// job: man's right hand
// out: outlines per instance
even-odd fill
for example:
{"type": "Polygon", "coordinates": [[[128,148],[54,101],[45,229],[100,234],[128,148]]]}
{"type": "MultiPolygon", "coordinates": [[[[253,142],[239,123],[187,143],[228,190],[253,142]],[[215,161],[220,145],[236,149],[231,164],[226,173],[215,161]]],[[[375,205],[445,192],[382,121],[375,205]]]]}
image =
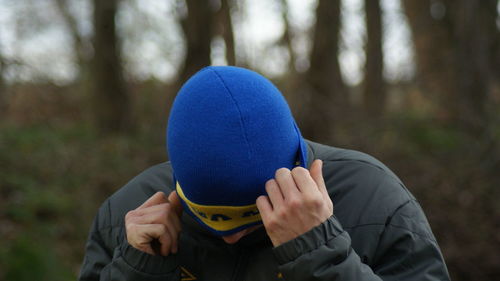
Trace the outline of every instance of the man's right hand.
{"type": "Polygon", "coordinates": [[[179,198],[176,192],[173,190],[167,198],[163,192],[158,192],[136,209],[128,212],[125,217],[126,234],[128,243],[132,246],[144,252],[155,255],[155,249],[153,249],[152,243],[155,239],[159,242],[161,255],[166,256],[172,253],[177,253],[178,247],[178,239],[181,228],[180,218],[182,213],[182,206],[179,198]]]}

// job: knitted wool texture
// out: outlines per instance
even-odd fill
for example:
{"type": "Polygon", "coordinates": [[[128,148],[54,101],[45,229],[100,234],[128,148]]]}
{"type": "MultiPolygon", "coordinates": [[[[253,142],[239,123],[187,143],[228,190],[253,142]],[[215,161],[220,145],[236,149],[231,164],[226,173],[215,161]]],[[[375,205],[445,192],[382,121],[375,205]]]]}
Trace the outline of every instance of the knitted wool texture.
{"type": "MultiPolygon", "coordinates": [[[[288,105],[280,92],[269,80],[254,72],[243,68],[225,66],[205,67],[188,80],[179,91],[171,110],[167,131],[167,147],[175,178],[181,187],[185,197],[199,205],[221,206],[220,212],[224,214],[224,206],[242,206],[254,204],[258,196],[266,195],[265,186],[266,181],[273,178],[276,170],[282,167],[291,168],[297,165],[306,166],[306,150],[304,141],[296,125],[288,105]]],[[[262,222],[255,222],[237,226],[228,230],[215,229],[205,223],[186,206],[186,202],[183,199],[184,210],[205,227],[217,235],[228,235],[262,222]]]]}

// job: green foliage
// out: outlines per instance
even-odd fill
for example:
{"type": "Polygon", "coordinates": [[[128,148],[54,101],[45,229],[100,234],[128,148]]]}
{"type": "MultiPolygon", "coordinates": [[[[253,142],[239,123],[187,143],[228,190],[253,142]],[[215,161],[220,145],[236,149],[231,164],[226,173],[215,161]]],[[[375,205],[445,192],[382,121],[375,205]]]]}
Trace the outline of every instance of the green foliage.
{"type": "Polygon", "coordinates": [[[141,131],[135,136],[127,136],[99,137],[94,130],[83,122],[64,126],[45,125],[41,124],[21,126],[5,122],[0,124],[0,201],[0,237],[0,280],[75,280],[83,254],[84,245],[92,219],[96,210],[104,199],[124,184],[134,175],[151,165],[166,160],[163,145],[163,134],[150,134],[141,131]]]}
{"type": "Polygon", "coordinates": [[[51,245],[46,243],[48,242],[32,236],[28,236],[28,232],[17,237],[5,248],[0,251],[0,261],[6,269],[5,274],[5,280],[28,281],[34,280],[47,281],[69,280],[73,277],[63,259],[58,259],[55,254],[51,245]]]}
{"type": "Polygon", "coordinates": [[[415,144],[416,145],[426,150],[433,151],[445,151],[447,152],[456,150],[458,146],[459,148],[461,138],[458,132],[451,130],[444,129],[440,128],[422,126],[422,124],[418,124],[420,125],[409,132],[408,137],[414,140],[415,144]]]}
{"type": "Polygon", "coordinates": [[[466,143],[470,141],[470,137],[462,130],[452,127],[447,124],[441,124],[430,118],[425,116],[420,116],[417,114],[406,113],[395,116],[394,119],[396,126],[391,129],[396,130],[401,138],[401,142],[407,146],[408,152],[429,154],[434,155],[446,155],[455,153],[458,150],[466,143]]]}

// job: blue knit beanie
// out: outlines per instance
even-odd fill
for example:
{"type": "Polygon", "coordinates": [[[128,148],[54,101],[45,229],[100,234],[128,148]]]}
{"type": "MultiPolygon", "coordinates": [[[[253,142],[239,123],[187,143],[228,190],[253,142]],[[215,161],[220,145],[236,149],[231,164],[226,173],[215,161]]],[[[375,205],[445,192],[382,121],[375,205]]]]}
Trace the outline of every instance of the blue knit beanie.
{"type": "Polygon", "coordinates": [[[305,144],[284,98],[278,89],[268,80],[255,72],[242,68],[226,66],[205,67],[188,80],[180,90],[173,104],[169,119],[167,133],[167,147],[174,174],[176,189],[186,212],[202,225],[217,235],[229,235],[253,225],[261,224],[261,219],[255,203],[258,196],[266,195],[265,186],[266,181],[273,178],[276,170],[282,167],[291,168],[299,165],[305,167],[307,161],[305,144]]]}

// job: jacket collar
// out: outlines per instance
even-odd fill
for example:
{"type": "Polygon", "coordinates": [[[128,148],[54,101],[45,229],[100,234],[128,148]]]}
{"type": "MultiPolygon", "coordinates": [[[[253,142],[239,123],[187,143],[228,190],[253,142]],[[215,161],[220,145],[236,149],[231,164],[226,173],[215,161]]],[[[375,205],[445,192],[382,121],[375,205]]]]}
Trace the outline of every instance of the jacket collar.
{"type": "Polygon", "coordinates": [[[314,152],[312,148],[312,144],[310,140],[304,139],[306,144],[307,150],[307,169],[310,169],[311,166],[313,161],[315,160],[315,156],[314,152]]]}

